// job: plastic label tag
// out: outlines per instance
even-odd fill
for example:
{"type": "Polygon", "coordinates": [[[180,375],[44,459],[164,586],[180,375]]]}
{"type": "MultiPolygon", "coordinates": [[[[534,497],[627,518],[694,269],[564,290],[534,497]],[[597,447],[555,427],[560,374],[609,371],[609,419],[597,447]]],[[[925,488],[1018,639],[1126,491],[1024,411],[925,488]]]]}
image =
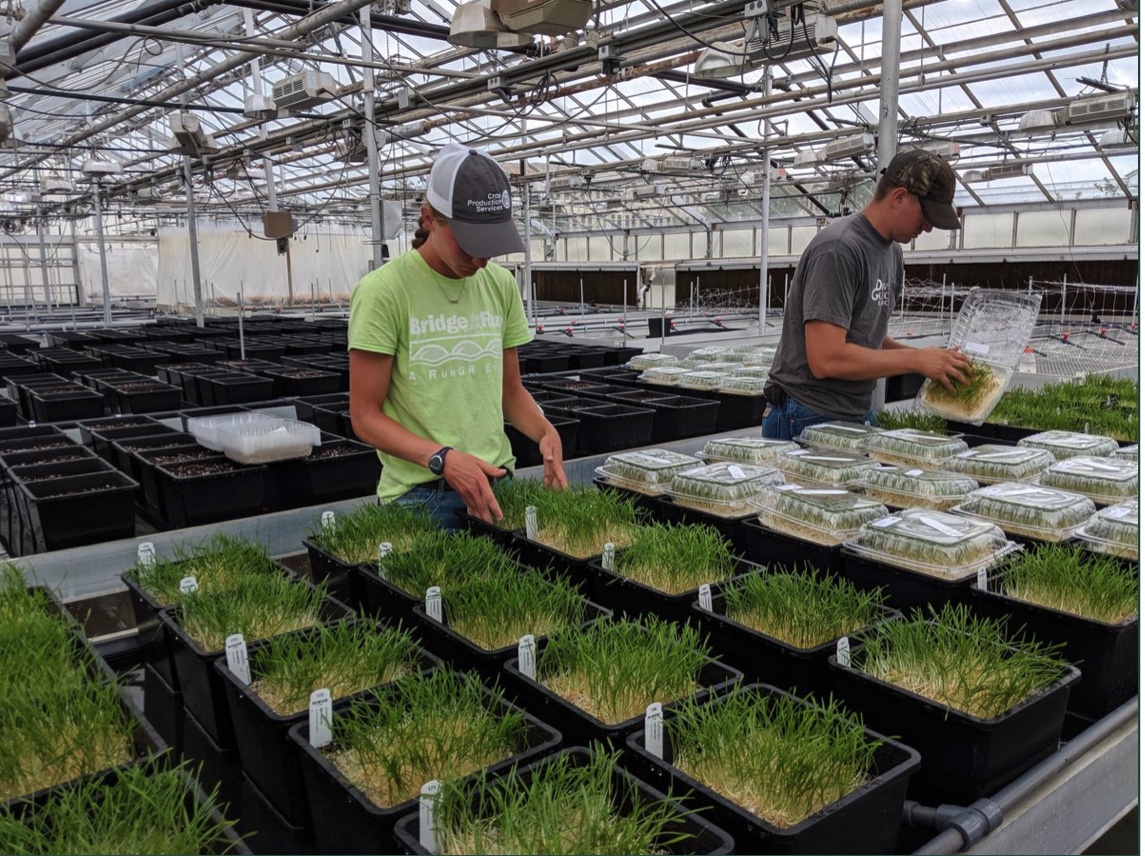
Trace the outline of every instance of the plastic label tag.
{"type": "Polygon", "coordinates": [[[923,475],[924,471],[920,469],[910,469],[912,470],[905,471],[904,475],[912,477],[919,477],[923,475]]]}
{"type": "Polygon", "coordinates": [[[969,342],[963,345],[963,350],[967,353],[982,356],[988,355],[990,349],[989,345],[969,342]]]}
{"type": "Polygon", "coordinates": [[[844,636],[837,639],[836,650],[836,658],[839,665],[847,668],[851,667],[851,650],[848,636],[844,636]]]}
{"type": "Polygon", "coordinates": [[[437,853],[435,807],[441,788],[441,781],[433,780],[422,786],[419,798],[419,844],[429,853],[437,853]]]}
{"type": "Polygon", "coordinates": [[[425,602],[425,610],[428,617],[439,623],[443,622],[442,600],[440,587],[436,586],[427,588],[425,602]]]}
{"type": "Polygon", "coordinates": [[[887,528],[896,525],[900,519],[892,516],[888,516],[872,522],[869,525],[880,528],[887,528]]]}
{"type": "Polygon", "coordinates": [[[807,459],[822,462],[830,462],[855,463],[856,461],[850,458],[823,456],[811,456],[807,459]]]}
{"type": "Polygon", "coordinates": [[[1114,507],[1106,510],[1103,516],[1115,519],[1123,519],[1137,516],[1137,510],[1127,507],[1114,507]]]}
{"type": "Polygon", "coordinates": [[[179,586],[180,593],[187,594],[198,592],[199,588],[196,577],[194,575],[190,575],[181,579],[179,586]]]}
{"type": "Polygon", "coordinates": [[[797,484],[785,484],[776,486],[776,490],[786,491],[799,490],[801,489],[801,486],[797,484]]]}
{"type": "Polygon", "coordinates": [[[731,477],[737,479],[743,479],[747,477],[743,469],[736,465],[732,465],[728,468],[728,472],[731,477]]]}
{"type": "Polygon", "coordinates": [[[663,715],[661,702],[653,702],[647,708],[644,723],[644,740],[646,750],[656,758],[663,759],[663,715]]]}
{"type": "MultiPolygon", "coordinates": [[[[1026,460],[1031,456],[1029,452],[1019,451],[1011,452],[1007,451],[1005,452],[999,452],[979,454],[977,457],[982,460],[1017,461],[1026,460]]],[[[972,454],[974,450],[970,450],[972,454]]]]}
{"type": "Polygon", "coordinates": [[[225,648],[228,668],[243,684],[249,686],[251,679],[247,654],[247,647],[242,633],[229,635],[226,639],[225,648]]]}
{"type": "Polygon", "coordinates": [[[842,431],[854,433],[868,433],[865,429],[857,427],[845,425],[834,425],[828,430],[835,431],[842,431]]]}
{"type": "Polygon", "coordinates": [[[929,516],[920,515],[917,519],[924,524],[946,536],[951,537],[958,537],[961,533],[937,519],[929,516]]]}
{"type": "Polygon", "coordinates": [[[844,495],[848,493],[848,491],[841,489],[807,489],[801,492],[801,496],[833,496],[844,495]]]}
{"type": "Polygon", "coordinates": [[[705,583],[699,587],[698,596],[699,608],[712,613],[713,607],[711,588],[710,584],[705,583]]]}
{"type": "Polygon", "coordinates": [[[788,455],[793,456],[802,456],[810,454],[809,450],[801,449],[793,450],[787,453],[788,455]]]}
{"type": "Polygon", "coordinates": [[[324,511],[321,516],[321,526],[323,530],[328,532],[335,530],[336,524],[335,515],[333,511],[324,511]]]}
{"type": "Polygon", "coordinates": [[[384,564],[384,560],[393,552],[393,546],[391,542],[383,541],[378,545],[378,570],[379,576],[383,579],[387,579],[384,564]]]}
{"type": "Polygon", "coordinates": [[[330,690],[325,687],[314,691],[310,694],[309,709],[309,743],[315,748],[321,748],[329,744],[332,739],[332,698],[330,690]]]}
{"type": "Polygon", "coordinates": [[[156,563],[156,552],[153,542],[147,541],[139,544],[137,551],[137,560],[138,564],[144,567],[153,567],[156,563]]]}
{"type": "Polygon", "coordinates": [[[535,506],[528,506],[525,510],[525,520],[526,538],[530,540],[536,540],[538,525],[537,518],[537,510],[535,506]]]}
{"type": "Polygon", "coordinates": [[[1087,470],[1093,470],[1105,472],[1119,472],[1123,471],[1124,467],[1113,464],[1108,464],[1095,460],[1086,460],[1088,461],[1072,463],[1068,469],[1073,469],[1083,472],[1087,470]]]}
{"type": "Polygon", "coordinates": [[[613,571],[615,566],[615,545],[610,542],[603,544],[603,549],[601,563],[603,569],[609,571],[613,571]]]}
{"type": "Polygon", "coordinates": [[[526,677],[532,680],[536,680],[536,646],[535,637],[531,634],[526,634],[519,639],[518,646],[518,671],[526,677]]]}
{"type": "Polygon", "coordinates": [[[978,569],[977,574],[977,586],[979,590],[986,591],[988,586],[987,571],[985,567],[983,567],[978,569]]]}

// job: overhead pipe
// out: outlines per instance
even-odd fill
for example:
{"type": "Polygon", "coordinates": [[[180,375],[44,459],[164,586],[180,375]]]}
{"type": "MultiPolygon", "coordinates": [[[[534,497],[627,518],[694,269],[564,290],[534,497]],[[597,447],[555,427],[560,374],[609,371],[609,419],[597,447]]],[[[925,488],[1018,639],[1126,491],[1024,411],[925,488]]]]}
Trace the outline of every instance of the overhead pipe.
{"type": "Polygon", "coordinates": [[[64,4],[65,0],[41,0],[27,12],[26,16],[17,23],[9,39],[13,51],[17,53],[52,16],[64,4]]]}

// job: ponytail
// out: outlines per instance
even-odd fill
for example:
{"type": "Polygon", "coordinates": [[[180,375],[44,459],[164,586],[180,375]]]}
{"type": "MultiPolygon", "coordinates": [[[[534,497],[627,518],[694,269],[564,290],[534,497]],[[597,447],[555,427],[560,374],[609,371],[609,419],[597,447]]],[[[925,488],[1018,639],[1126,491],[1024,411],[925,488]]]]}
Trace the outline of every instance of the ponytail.
{"type": "MultiPolygon", "coordinates": [[[[416,250],[423,245],[428,239],[430,234],[429,223],[426,219],[423,213],[419,213],[417,229],[414,234],[411,247],[416,250]]],[[[446,218],[431,206],[426,203],[422,208],[422,212],[428,209],[431,215],[431,220],[446,222],[446,218]]]]}

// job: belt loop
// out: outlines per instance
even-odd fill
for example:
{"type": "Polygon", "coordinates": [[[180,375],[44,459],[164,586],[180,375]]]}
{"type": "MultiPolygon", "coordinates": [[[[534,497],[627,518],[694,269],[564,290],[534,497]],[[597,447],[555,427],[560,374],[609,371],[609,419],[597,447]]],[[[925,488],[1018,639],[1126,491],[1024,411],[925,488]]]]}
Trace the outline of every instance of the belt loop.
{"type": "Polygon", "coordinates": [[[437,494],[436,498],[440,501],[444,498],[444,494],[447,488],[447,484],[444,478],[440,478],[437,483],[437,494]]]}

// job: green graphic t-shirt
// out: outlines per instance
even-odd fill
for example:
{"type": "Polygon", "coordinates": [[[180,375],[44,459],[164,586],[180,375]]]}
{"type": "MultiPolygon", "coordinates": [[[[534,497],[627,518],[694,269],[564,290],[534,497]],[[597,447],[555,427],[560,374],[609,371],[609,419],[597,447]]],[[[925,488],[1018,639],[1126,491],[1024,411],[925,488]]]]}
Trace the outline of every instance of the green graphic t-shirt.
{"type": "MultiPolygon", "coordinates": [[[[348,348],[394,356],[393,371],[383,412],[417,435],[460,449],[498,467],[512,466],[514,459],[503,427],[502,400],[503,350],[527,343],[531,338],[515,279],[506,269],[492,263],[469,278],[454,280],[434,272],[416,250],[410,250],[365,276],[352,292],[348,336],[348,348]]],[[[382,501],[392,500],[418,484],[435,479],[427,468],[378,452],[383,468],[377,494],[382,501]]]]}

